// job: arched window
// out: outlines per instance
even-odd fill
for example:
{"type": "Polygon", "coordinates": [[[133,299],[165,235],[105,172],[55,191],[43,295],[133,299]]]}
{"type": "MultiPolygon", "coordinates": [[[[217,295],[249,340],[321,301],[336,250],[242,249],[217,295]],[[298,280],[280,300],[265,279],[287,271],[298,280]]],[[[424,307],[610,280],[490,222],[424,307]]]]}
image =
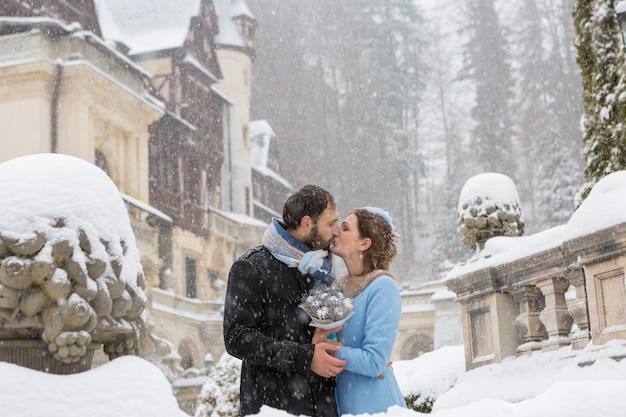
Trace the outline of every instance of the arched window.
{"type": "Polygon", "coordinates": [[[426,335],[421,334],[417,334],[410,337],[406,340],[402,346],[400,353],[402,360],[409,360],[418,357],[427,352],[433,351],[434,347],[434,343],[433,338],[426,335]]]}
{"type": "Polygon", "coordinates": [[[106,157],[102,151],[96,148],[95,153],[95,165],[101,169],[108,175],[110,176],[108,164],[106,157]]]}
{"type": "Polygon", "coordinates": [[[191,369],[194,365],[193,355],[192,350],[187,341],[183,341],[180,345],[178,350],[181,357],[181,361],[180,364],[183,369],[191,369]]]}

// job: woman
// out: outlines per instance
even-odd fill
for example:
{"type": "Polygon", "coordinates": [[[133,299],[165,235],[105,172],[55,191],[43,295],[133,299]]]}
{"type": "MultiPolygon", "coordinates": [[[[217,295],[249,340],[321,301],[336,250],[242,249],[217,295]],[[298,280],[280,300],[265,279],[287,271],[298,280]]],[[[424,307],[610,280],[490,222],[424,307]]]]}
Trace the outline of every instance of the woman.
{"type": "Polygon", "coordinates": [[[336,376],[336,393],[339,415],[387,412],[388,408],[395,405],[407,407],[393,373],[390,360],[398,330],[401,314],[401,301],[398,288],[388,269],[397,252],[396,247],[397,236],[388,213],[378,208],[355,209],[343,222],[331,252],[344,259],[349,274],[337,280],[345,294],[353,298],[354,314],[343,326],[337,337],[342,346],[335,356],[348,361],[343,371],[336,376]]]}

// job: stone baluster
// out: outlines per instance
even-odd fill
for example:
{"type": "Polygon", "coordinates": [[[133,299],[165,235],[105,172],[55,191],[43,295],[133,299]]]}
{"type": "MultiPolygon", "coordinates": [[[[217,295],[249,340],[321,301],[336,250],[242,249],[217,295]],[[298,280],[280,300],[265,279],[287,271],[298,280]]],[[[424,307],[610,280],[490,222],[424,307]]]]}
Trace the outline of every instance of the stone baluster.
{"type": "Polygon", "coordinates": [[[545,327],[549,337],[543,344],[543,350],[554,350],[569,345],[571,341],[569,337],[573,321],[573,317],[569,313],[565,298],[565,292],[569,289],[570,282],[562,277],[552,277],[538,281],[536,285],[540,288],[544,296],[545,302],[545,306],[540,314],[540,318],[545,327]]]}
{"type": "Polygon", "coordinates": [[[521,343],[517,348],[517,355],[531,354],[533,351],[541,349],[542,346],[541,341],[547,338],[547,333],[545,327],[540,318],[540,314],[543,309],[545,304],[543,295],[540,289],[535,286],[529,285],[525,285],[514,288],[511,292],[515,300],[519,304],[520,310],[520,314],[515,318],[514,325],[520,339],[521,343]]]}
{"type": "Polygon", "coordinates": [[[576,298],[569,303],[569,312],[573,318],[577,327],[571,336],[572,349],[582,349],[588,344],[591,339],[589,327],[589,318],[587,294],[585,284],[585,277],[583,268],[579,267],[571,270],[566,274],[566,278],[575,289],[576,298]]]}

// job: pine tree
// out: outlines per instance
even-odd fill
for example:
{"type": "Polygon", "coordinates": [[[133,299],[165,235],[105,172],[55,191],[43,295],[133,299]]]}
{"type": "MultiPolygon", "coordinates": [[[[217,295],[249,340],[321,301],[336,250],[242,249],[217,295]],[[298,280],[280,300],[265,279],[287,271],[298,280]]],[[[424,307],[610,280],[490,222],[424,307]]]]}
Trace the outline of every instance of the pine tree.
{"type": "Polygon", "coordinates": [[[516,131],[519,153],[528,157],[520,159],[519,167],[519,180],[517,184],[524,206],[525,212],[534,214],[538,185],[542,178],[537,167],[543,165],[542,159],[546,158],[545,150],[553,141],[548,127],[550,123],[548,109],[550,98],[547,93],[547,80],[548,68],[544,58],[544,31],[541,16],[536,0],[524,0],[520,8],[517,38],[518,83],[516,90],[515,116],[516,131]]]}
{"type": "MultiPolygon", "coordinates": [[[[460,236],[457,228],[458,224],[458,214],[457,209],[459,197],[463,183],[453,176],[448,176],[444,186],[442,208],[437,214],[435,218],[435,226],[433,236],[433,248],[429,255],[429,260],[435,276],[441,279],[451,270],[453,266],[466,260],[471,254],[461,243],[460,236]]],[[[460,165],[463,162],[458,161],[460,165]]]]}
{"type": "MultiPolygon", "coordinates": [[[[531,214],[533,222],[529,225],[537,231],[567,222],[572,213],[574,197],[581,180],[581,137],[577,121],[582,112],[579,90],[580,78],[570,50],[571,46],[572,18],[568,12],[556,14],[551,8],[540,9],[537,0],[525,0],[519,12],[519,31],[517,55],[518,69],[518,81],[516,111],[516,131],[520,148],[521,159],[519,181],[520,194],[524,203],[525,212],[531,214]]],[[[555,9],[559,11],[567,10],[568,0],[555,9]]]]}
{"type": "Polygon", "coordinates": [[[564,0],[562,5],[559,5],[557,14],[551,14],[549,10],[543,12],[549,21],[550,45],[549,54],[545,64],[547,70],[545,88],[548,100],[546,124],[545,129],[550,138],[548,143],[543,146],[537,169],[538,177],[536,196],[537,204],[537,221],[540,230],[566,223],[573,213],[575,196],[582,183],[582,135],[578,123],[582,113],[580,73],[574,58],[573,45],[574,32],[572,11],[575,0],[564,0]]]}
{"type": "Polygon", "coordinates": [[[480,171],[493,171],[515,177],[515,153],[512,144],[512,131],[509,111],[512,88],[511,72],[506,44],[494,5],[494,0],[471,0],[468,5],[469,17],[469,41],[466,46],[464,75],[475,81],[475,105],[471,112],[476,124],[472,132],[472,147],[475,154],[475,160],[480,171]]]}
{"type": "Polygon", "coordinates": [[[626,115],[624,73],[624,61],[618,26],[614,15],[614,0],[579,0],[574,13],[575,26],[577,34],[576,43],[578,53],[577,60],[582,72],[584,115],[582,121],[585,165],[583,186],[579,193],[577,203],[581,202],[589,193],[591,189],[603,176],[616,171],[626,169],[626,138],[622,121],[626,115]]]}
{"type": "MultiPolygon", "coordinates": [[[[405,253],[414,254],[413,206],[419,162],[416,140],[420,92],[423,87],[419,81],[424,68],[421,62],[420,16],[413,0],[399,0],[338,2],[334,0],[296,1],[256,0],[260,15],[268,16],[265,20],[273,25],[270,31],[284,30],[274,34],[266,45],[259,36],[257,71],[263,71],[270,81],[253,83],[253,94],[262,97],[253,101],[253,113],[268,117],[281,141],[284,169],[305,182],[317,183],[337,195],[339,205],[345,211],[364,205],[378,205],[390,211],[399,228],[405,253]],[[267,67],[263,67],[262,53],[276,54],[269,76],[267,67]],[[273,100],[272,107],[260,104],[261,100],[273,100]]],[[[262,33],[263,27],[260,23],[258,33],[262,33]]]]}
{"type": "Polygon", "coordinates": [[[306,24],[311,15],[312,2],[297,0],[250,0],[250,6],[259,22],[256,43],[256,58],[253,67],[251,117],[268,120],[280,141],[280,163],[283,175],[297,188],[310,181],[329,189],[330,183],[321,173],[328,168],[329,148],[336,143],[334,117],[336,110],[334,106],[334,91],[327,87],[324,80],[324,72],[318,63],[309,60],[310,38],[314,35],[305,29],[314,25],[306,24]]]}

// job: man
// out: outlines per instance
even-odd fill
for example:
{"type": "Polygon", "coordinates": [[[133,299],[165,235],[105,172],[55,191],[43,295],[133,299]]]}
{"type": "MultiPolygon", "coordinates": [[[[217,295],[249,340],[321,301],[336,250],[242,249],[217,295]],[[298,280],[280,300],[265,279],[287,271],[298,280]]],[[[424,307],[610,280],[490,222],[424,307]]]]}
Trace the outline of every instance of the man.
{"type": "Polygon", "coordinates": [[[334,330],[318,330],[315,336],[316,344],[312,343],[315,328],[309,326],[310,318],[299,306],[303,297],[317,284],[332,282],[330,255],[327,249],[338,234],[338,213],[334,199],[325,189],[312,185],[307,185],[289,197],[284,206],[282,222],[275,218],[263,236],[262,245],[251,249],[234,262],[230,270],[225,303],[224,324],[224,339],[227,352],[242,360],[240,394],[241,412],[243,416],[258,413],[262,405],[284,410],[291,414],[318,417],[338,416],[334,393],[334,377],[347,364],[328,353],[338,350],[339,346],[321,341],[334,330]]]}

